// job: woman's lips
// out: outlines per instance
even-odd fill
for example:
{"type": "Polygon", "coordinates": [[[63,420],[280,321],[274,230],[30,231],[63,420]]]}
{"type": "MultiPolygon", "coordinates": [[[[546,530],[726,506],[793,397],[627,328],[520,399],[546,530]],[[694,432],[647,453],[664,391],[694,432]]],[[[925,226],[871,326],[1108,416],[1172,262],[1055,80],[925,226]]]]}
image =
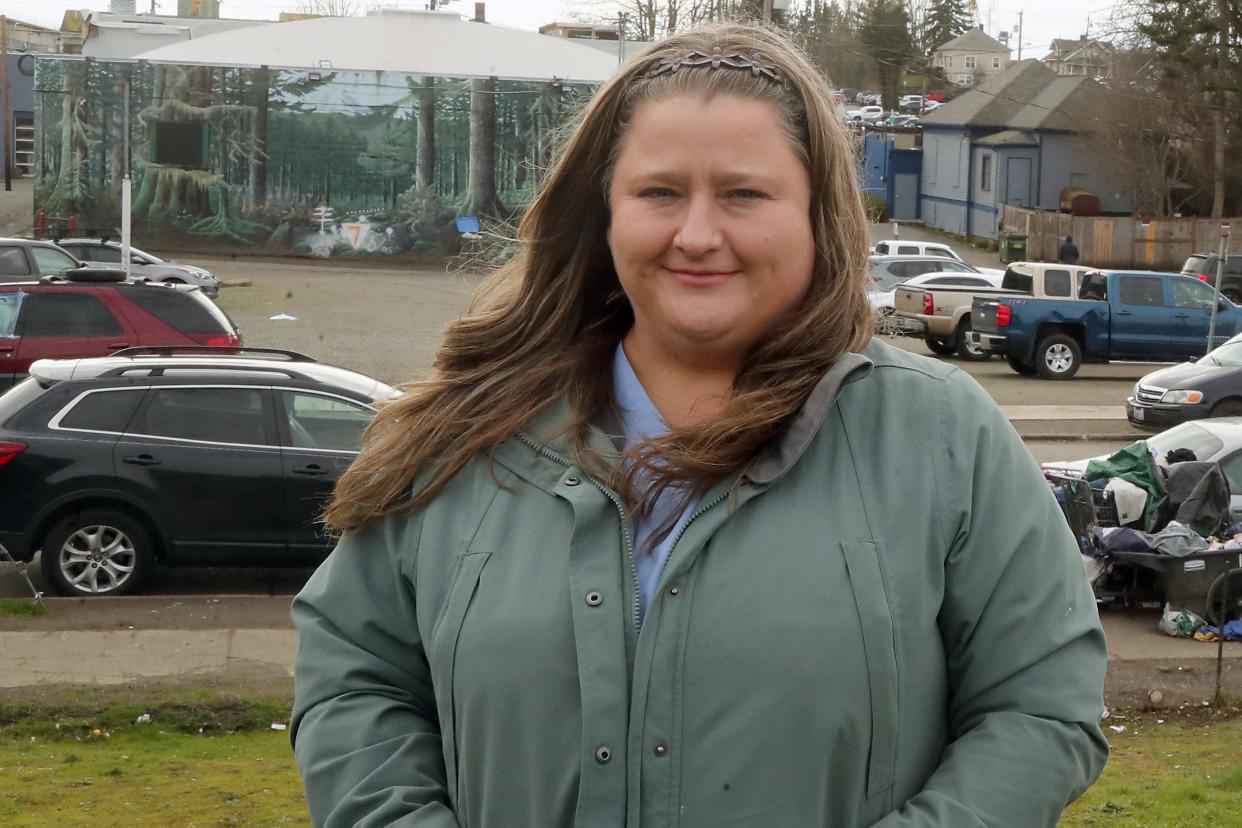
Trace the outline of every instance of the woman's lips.
{"type": "Polygon", "coordinates": [[[683,284],[694,287],[709,287],[720,284],[725,281],[737,271],[730,271],[686,270],[671,268],[666,268],[670,274],[683,284]]]}

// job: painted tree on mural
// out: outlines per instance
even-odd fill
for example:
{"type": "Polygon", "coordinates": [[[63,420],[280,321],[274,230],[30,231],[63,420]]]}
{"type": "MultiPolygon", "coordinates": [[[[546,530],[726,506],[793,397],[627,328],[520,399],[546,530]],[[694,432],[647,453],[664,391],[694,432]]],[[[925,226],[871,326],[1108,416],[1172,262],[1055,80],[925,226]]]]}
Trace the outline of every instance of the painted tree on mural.
{"type": "Polygon", "coordinates": [[[133,210],[136,237],[184,244],[199,239],[236,245],[265,244],[296,248],[309,232],[321,237],[324,228],[310,219],[315,206],[332,206],[336,222],[354,227],[352,249],[365,252],[392,245],[358,245],[357,224],[380,225],[380,235],[405,247],[422,239],[454,240],[453,216],[473,214],[505,221],[527,204],[551,156],[555,132],[590,90],[556,84],[358,72],[327,72],[53,59],[39,62],[37,85],[40,111],[36,205],[57,215],[76,214],[81,225],[104,231],[119,225],[119,189],[125,167],[123,94],[128,80],[131,98],[130,135],[135,187],[133,210]]]}
{"type": "Polygon", "coordinates": [[[256,134],[256,107],[247,104],[216,103],[213,85],[219,83],[221,97],[237,96],[241,80],[239,71],[162,64],[155,66],[155,98],[138,116],[148,133],[157,135],[153,156],[143,160],[143,177],[133,205],[133,215],[158,223],[173,223],[183,215],[200,217],[188,227],[190,233],[250,244],[253,235],[265,229],[262,225],[238,217],[234,211],[243,204],[232,205],[233,183],[228,180],[231,168],[252,170],[263,151],[256,134]],[[162,125],[201,124],[205,132],[209,155],[198,165],[159,162],[158,130],[162,125]]]}
{"type": "Polygon", "coordinates": [[[57,70],[47,80],[54,91],[53,105],[58,104],[53,116],[59,126],[56,144],[49,146],[45,144],[47,155],[41,171],[50,171],[53,179],[43,182],[46,194],[42,200],[42,209],[51,216],[69,216],[81,211],[87,199],[89,170],[87,152],[92,129],[87,118],[87,63],[79,62],[56,62],[57,70]]]}

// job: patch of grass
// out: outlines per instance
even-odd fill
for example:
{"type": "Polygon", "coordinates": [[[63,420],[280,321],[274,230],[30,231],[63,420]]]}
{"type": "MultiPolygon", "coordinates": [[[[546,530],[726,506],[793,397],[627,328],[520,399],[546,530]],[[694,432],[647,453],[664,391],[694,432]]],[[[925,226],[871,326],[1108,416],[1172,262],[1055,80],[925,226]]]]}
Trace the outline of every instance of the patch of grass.
{"type": "Polygon", "coordinates": [[[131,723],[125,732],[68,742],[0,737],[0,823],[9,828],[31,828],[114,825],[153,828],[171,826],[310,826],[287,732],[267,731],[228,735],[197,735],[158,730],[158,724],[135,726],[131,723]]]}
{"type": "Polygon", "coordinates": [[[1242,828],[1242,765],[1239,761],[1237,746],[1242,738],[1242,720],[1178,722],[1167,720],[1160,724],[1157,716],[1149,713],[1136,718],[1106,721],[1128,729],[1120,734],[1108,730],[1113,754],[1100,780],[1084,796],[1069,808],[1060,824],[1064,828],[1095,828],[1099,826],[1147,826],[1151,828],[1242,828]]]}
{"type": "MultiPolygon", "coordinates": [[[[133,711],[114,704],[87,717],[90,696],[98,690],[58,701],[56,710],[31,708],[21,717],[12,703],[0,707],[9,720],[0,727],[0,826],[28,828],[122,825],[138,828],[165,828],[169,825],[230,826],[309,826],[303,796],[286,731],[271,731],[272,721],[286,721],[288,700],[243,701],[207,692],[185,692],[144,705],[153,722],[135,725],[133,711]],[[196,729],[202,721],[235,724],[239,733],[196,729]],[[70,708],[77,708],[72,728],[60,717],[70,708]]],[[[1178,712],[1117,714],[1105,724],[1126,726],[1125,733],[1109,732],[1114,753],[1100,781],[1066,812],[1060,828],[1204,828],[1242,828],[1242,768],[1236,746],[1242,742],[1242,720],[1204,709],[1179,717],[1178,712]]]]}
{"type": "Polygon", "coordinates": [[[154,730],[198,735],[227,734],[269,730],[272,722],[288,722],[291,704],[286,698],[248,699],[206,691],[187,691],[148,698],[127,699],[88,691],[83,691],[51,703],[44,700],[0,700],[0,738],[58,740],[79,739],[98,730],[104,733],[134,731],[140,734],[154,730]],[[150,723],[137,725],[136,720],[144,714],[150,716],[150,723]]]}
{"type": "Polygon", "coordinates": [[[46,606],[31,599],[16,599],[6,598],[0,600],[0,617],[40,617],[48,615],[52,612],[46,606]]]}

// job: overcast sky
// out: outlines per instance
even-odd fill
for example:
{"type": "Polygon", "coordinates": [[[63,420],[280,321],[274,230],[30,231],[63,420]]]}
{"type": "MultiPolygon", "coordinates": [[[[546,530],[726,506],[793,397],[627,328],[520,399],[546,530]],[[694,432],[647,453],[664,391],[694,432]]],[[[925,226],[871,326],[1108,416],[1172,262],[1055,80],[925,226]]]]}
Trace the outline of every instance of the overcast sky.
{"type": "MultiPolygon", "coordinates": [[[[1053,37],[1072,38],[1088,32],[1093,36],[1107,37],[1111,26],[1110,17],[1114,0],[1041,0],[1037,4],[1018,0],[978,0],[980,20],[988,33],[994,36],[1002,30],[1016,31],[1019,12],[1024,11],[1022,46],[1022,58],[1043,57],[1053,37]]],[[[532,30],[555,19],[581,15],[603,17],[615,13],[616,4],[607,0],[487,0],[487,16],[490,21],[532,30]]],[[[45,26],[58,27],[66,8],[108,9],[108,0],[79,0],[73,3],[54,0],[0,0],[0,13],[45,26]]],[[[299,0],[222,0],[221,13],[224,17],[274,19],[280,11],[297,9],[299,0]]],[[[377,3],[372,0],[359,0],[359,7],[378,5],[423,8],[426,0],[405,0],[377,3]]],[[[473,14],[473,0],[455,0],[446,7],[465,14],[473,14]]],[[[177,6],[176,0],[159,0],[156,4],[158,14],[175,14],[177,6]]],[[[149,11],[152,0],[137,0],[138,11],[149,11]]],[[[1018,57],[1016,32],[1011,39],[1014,59],[1018,57]]]]}

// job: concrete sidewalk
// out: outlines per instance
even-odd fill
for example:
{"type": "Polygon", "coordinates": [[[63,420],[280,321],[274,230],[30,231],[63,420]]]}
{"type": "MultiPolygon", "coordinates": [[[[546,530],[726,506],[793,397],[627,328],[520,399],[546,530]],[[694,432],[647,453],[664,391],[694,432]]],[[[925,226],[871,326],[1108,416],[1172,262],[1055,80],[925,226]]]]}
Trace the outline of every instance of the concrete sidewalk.
{"type": "MultiPolygon", "coordinates": [[[[213,599],[147,596],[104,600],[48,599],[55,614],[41,618],[5,619],[6,631],[0,631],[0,652],[4,653],[4,668],[0,673],[0,688],[13,689],[65,684],[103,686],[159,679],[227,681],[231,678],[291,679],[298,638],[287,615],[288,596],[213,599]],[[97,629],[110,604],[121,608],[121,616],[155,619],[141,629],[97,629]],[[266,627],[228,627],[222,620],[235,613],[243,623],[267,622],[266,627]],[[182,622],[197,625],[204,620],[221,628],[201,629],[161,628],[182,622]],[[209,600],[218,611],[218,617],[194,617],[209,600]],[[173,607],[188,607],[188,613],[167,612],[173,607]]],[[[1109,646],[1110,662],[1119,663],[1215,659],[1218,645],[1168,637],[1155,628],[1160,615],[1155,611],[1105,611],[1102,616],[1109,646]]],[[[1226,642],[1224,652],[1231,663],[1242,658],[1242,643],[1226,642]]]]}

